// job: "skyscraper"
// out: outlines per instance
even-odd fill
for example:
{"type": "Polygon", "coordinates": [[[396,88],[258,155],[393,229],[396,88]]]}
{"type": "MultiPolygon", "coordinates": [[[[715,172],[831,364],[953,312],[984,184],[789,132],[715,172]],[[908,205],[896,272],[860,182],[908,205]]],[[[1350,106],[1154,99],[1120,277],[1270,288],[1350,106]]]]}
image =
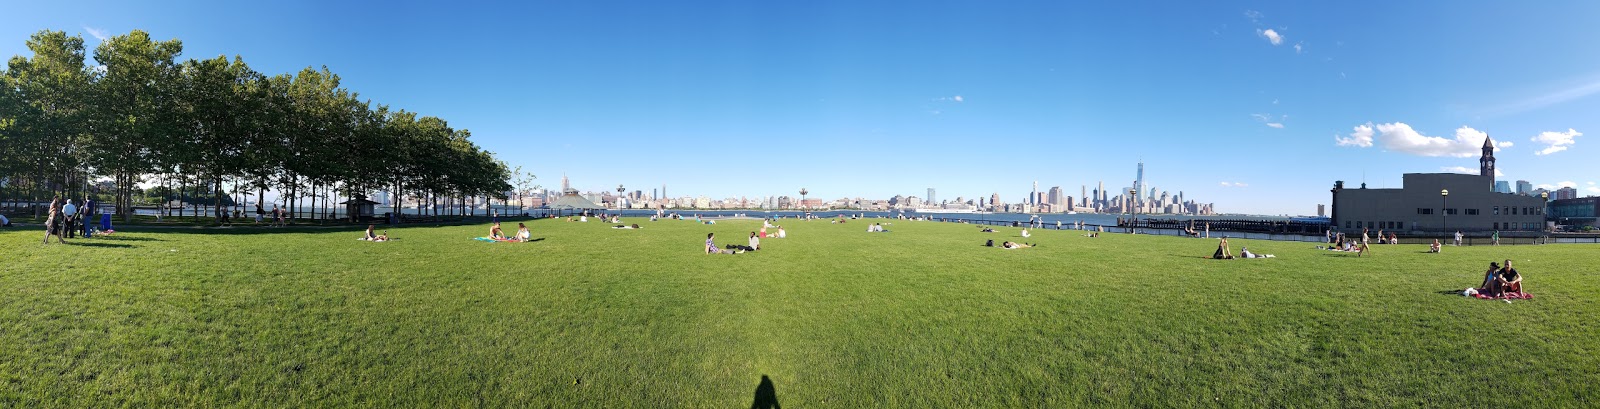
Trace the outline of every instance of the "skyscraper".
{"type": "Polygon", "coordinates": [[[1059,206],[1063,205],[1063,194],[1062,190],[1058,185],[1049,189],[1049,192],[1047,198],[1047,202],[1053,206],[1059,206]]]}
{"type": "Polygon", "coordinates": [[[935,188],[929,187],[931,188],[927,188],[927,192],[926,199],[927,203],[932,205],[936,205],[940,202],[936,201],[935,188]]]}
{"type": "Polygon", "coordinates": [[[1512,193],[1510,182],[1501,180],[1503,181],[1496,181],[1495,184],[1494,191],[1498,193],[1512,193]]]}
{"type": "MultiPolygon", "coordinates": [[[[1145,192],[1144,182],[1143,175],[1143,164],[1142,157],[1138,163],[1136,178],[1133,188],[1134,188],[1136,192],[1145,192]]],[[[1136,202],[1139,198],[1135,198],[1136,202]]]]}
{"type": "Polygon", "coordinates": [[[1039,191],[1038,186],[1038,182],[1033,180],[1032,192],[1029,197],[1029,205],[1036,205],[1039,203],[1035,200],[1038,196],[1039,191]]]}
{"type": "Polygon", "coordinates": [[[1516,194],[1523,195],[1529,195],[1533,192],[1533,187],[1529,181],[1523,180],[1517,180],[1516,183],[1516,194]]]}

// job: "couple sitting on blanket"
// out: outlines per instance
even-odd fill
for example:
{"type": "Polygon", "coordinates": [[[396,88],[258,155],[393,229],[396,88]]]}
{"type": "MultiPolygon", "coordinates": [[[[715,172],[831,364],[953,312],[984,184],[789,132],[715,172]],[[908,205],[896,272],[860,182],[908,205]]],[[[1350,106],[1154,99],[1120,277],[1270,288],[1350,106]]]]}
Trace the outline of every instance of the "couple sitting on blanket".
{"type": "Polygon", "coordinates": [[[1504,261],[1504,267],[1492,261],[1489,268],[1486,272],[1484,280],[1481,286],[1477,288],[1469,288],[1466,293],[1483,295],[1489,297],[1499,297],[1503,296],[1514,297],[1519,297],[1523,295],[1521,283],[1523,277],[1512,267],[1512,263],[1509,259],[1504,261]]]}
{"type": "Polygon", "coordinates": [[[531,236],[530,232],[524,223],[518,223],[519,228],[515,235],[511,237],[506,237],[503,233],[499,222],[494,222],[491,226],[488,238],[499,241],[504,241],[525,242],[530,240],[531,236]]]}

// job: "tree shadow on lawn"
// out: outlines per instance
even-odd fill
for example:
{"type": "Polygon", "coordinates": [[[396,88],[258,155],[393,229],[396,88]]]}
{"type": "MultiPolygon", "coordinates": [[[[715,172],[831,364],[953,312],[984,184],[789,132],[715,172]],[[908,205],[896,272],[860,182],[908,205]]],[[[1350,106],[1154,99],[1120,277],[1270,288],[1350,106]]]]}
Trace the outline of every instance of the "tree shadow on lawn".
{"type": "Polygon", "coordinates": [[[157,238],[149,237],[117,236],[119,235],[97,235],[92,238],[95,239],[113,241],[166,241],[157,238]]]}

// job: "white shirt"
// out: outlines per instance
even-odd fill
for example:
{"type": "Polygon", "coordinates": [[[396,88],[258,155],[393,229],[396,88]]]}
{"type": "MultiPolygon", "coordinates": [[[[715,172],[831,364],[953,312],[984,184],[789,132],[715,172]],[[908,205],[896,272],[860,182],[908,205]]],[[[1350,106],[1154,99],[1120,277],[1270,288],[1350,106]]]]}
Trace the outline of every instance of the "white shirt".
{"type": "Polygon", "coordinates": [[[62,214],[66,216],[71,216],[75,215],[77,210],[76,206],[69,202],[63,206],[62,210],[62,214]]]}

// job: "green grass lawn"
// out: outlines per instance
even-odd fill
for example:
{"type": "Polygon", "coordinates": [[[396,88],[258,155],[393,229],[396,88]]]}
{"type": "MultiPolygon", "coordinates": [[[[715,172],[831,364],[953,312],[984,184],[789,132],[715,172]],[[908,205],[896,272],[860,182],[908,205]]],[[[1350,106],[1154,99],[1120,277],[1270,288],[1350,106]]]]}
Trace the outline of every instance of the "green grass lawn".
{"type": "Polygon", "coordinates": [[[1077,232],[1036,231],[1033,249],[982,248],[983,240],[1020,240],[1014,227],[983,234],[973,225],[895,221],[886,233],[866,233],[864,222],[783,221],[791,237],[765,240],[762,251],[735,255],[703,255],[704,233],[717,232],[720,244],[741,243],[761,222],[623,221],[643,230],[615,230],[602,223],[530,222],[538,243],[477,243],[487,226],[393,228],[389,243],[358,242],[358,230],[228,229],[124,231],[112,237],[42,247],[40,230],[0,230],[0,407],[214,406],[547,407],[742,407],[751,404],[763,375],[770,377],[777,402],[791,407],[1358,406],[1513,406],[1592,407],[1600,403],[1600,273],[1594,244],[1451,248],[1429,255],[1423,245],[1376,246],[1371,258],[1317,251],[1312,243],[1234,241],[1275,259],[1208,261],[1216,240],[1110,234],[1088,239],[1077,232]],[[1512,258],[1537,299],[1508,303],[1449,295],[1478,282],[1488,262],[1512,258]]]}

